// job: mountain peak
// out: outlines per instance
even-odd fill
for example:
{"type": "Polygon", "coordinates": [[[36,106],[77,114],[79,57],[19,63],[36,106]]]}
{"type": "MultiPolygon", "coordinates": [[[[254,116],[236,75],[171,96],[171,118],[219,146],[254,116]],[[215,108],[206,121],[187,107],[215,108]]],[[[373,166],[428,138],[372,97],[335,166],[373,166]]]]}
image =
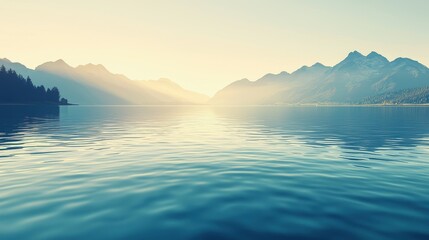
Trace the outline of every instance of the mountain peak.
{"type": "Polygon", "coordinates": [[[342,61],[333,67],[336,69],[348,68],[352,68],[363,63],[364,62],[366,62],[366,57],[359,52],[357,51],[352,51],[354,52],[350,52],[346,58],[342,61]]]}
{"type": "Polygon", "coordinates": [[[378,53],[374,51],[373,51],[367,55],[368,58],[383,57],[383,56],[378,53]]]}
{"type": "Polygon", "coordinates": [[[101,64],[97,64],[89,63],[84,65],[80,65],[76,68],[79,69],[87,71],[98,72],[111,73],[101,64]]]}
{"type": "Polygon", "coordinates": [[[389,64],[389,60],[383,56],[374,51],[371,52],[371,53],[367,55],[366,60],[367,58],[367,63],[369,66],[376,67],[383,67],[387,65],[385,64],[389,64]]]}
{"type": "Polygon", "coordinates": [[[386,59],[388,58],[386,58],[380,54],[376,53],[378,52],[372,51],[371,53],[367,55],[367,58],[370,59],[375,59],[379,60],[383,62],[390,62],[386,59]]]}
{"type": "Polygon", "coordinates": [[[327,67],[319,62],[317,62],[311,66],[311,67],[315,68],[314,67],[318,68],[323,67],[327,67]]]}
{"type": "Polygon", "coordinates": [[[264,75],[261,79],[276,77],[282,77],[290,75],[288,72],[284,71],[281,72],[277,74],[271,73],[269,73],[264,75]]]}
{"type": "Polygon", "coordinates": [[[71,67],[62,59],[58,59],[58,60],[51,62],[47,62],[51,64],[52,64],[56,66],[62,66],[71,67]]]}
{"type": "Polygon", "coordinates": [[[89,63],[83,66],[94,68],[104,68],[105,70],[105,67],[101,64],[97,64],[89,63]]]}
{"type": "Polygon", "coordinates": [[[401,63],[405,62],[412,63],[416,63],[418,62],[409,58],[398,57],[400,58],[396,58],[393,62],[392,60],[392,63],[401,63]]]}
{"type": "Polygon", "coordinates": [[[400,57],[391,62],[393,66],[396,66],[403,65],[407,65],[423,69],[427,69],[427,67],[419,62],[415,60],[408,58],[406,58],[400,57]]]}
{"type": "Polygon", "coordinates": [[[312,65],[309,67],[305,65],[306,66],[303,66],[294,72],[292,73],[294,74],[298,74],[305,73],[310,71],[311,72],[318,72],[330,68],[324,65],[319,62],[316,62],[316,63],[312,65]]]}
{"type": "MultiPolygon", "coordinates": [[[[4,65],[7,68],[11,68],[15,70],[23,69],[27,69],[28,68],[24,65],[18,62],[14,62],[10,60],[7,58],[0,58],[0,65],[4,65]]],[[[26,74],[25,72],[24,76],[26,74]]]]}
{"type": "Polygon", "coordinates": [[[363,55],[359,52],[355,50],[355,51],[349,53],[347,57],[348,58],[357,58],[364,57],[364,55],[363,55]]]}
{"type": "Polygon", "coordinates": [[[257,82],[261,84],[261,83],[265,83],[275,81],[282,81],[290,77],[291,74],[285,71],[283,71],[277,74],[269,73],[265,75],[261,78],[256,81],[257,82]]]}
{"type": "Polygon", "coordinates": [[[67,65],[67,64],[63,59],[59,59],[55,61],[52,63],[58,64],[67,65]]]}
{"type": "Polygon", "coordinates": [[[45,69],[45,70],[49,69],[54,70],[63,69],[67,69],[72,68],[71,66],[67,64],[64,60],[60,59],[57,60],[53,62],[52,61],[44,63],[36,67],[36,70],[41,70],[45,69]]]}

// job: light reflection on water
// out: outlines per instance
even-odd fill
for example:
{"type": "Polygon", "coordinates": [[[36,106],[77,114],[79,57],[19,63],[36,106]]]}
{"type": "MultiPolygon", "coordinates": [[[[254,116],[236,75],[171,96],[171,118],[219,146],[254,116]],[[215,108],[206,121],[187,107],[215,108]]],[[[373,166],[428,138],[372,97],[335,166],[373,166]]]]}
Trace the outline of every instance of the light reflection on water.
{"type": "Polygon", "coordinates": [[[429,165],[427,157],[429,153],[429,108],[419,107],[180,107],[105,106],[34,107],[0,106],[0,239],[73,239],[77,238],[96,239],[126,238],[153,239],[266,239],[303,238],[358,239],[429,238],[429,204],[429,165]]]}

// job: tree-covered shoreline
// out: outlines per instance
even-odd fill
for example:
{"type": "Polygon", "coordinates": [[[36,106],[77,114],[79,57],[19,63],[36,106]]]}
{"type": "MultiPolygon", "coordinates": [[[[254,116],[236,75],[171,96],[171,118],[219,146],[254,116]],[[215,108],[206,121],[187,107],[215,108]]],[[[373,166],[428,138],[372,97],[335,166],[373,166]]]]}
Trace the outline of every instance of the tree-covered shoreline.
{"type": "Polygon", "coordinates": [[[424,87],[407,89],[402,90],[393,92],[388,92],[380,95],[368,97],[363,100],[360,104],[429,104],[429,86],[424,87]]]}
{"type": "Polygon", "coordinates": [[[67,99],[60,97],[60,93],[57,87],[49,88],[45,88],[43,85],[39,86],[34,85],[29,77],[25,78],[11,69],[7,69],[2,65],[0,68],[0,104],[47,104],[64,105],[68,105],[67,99]]]}

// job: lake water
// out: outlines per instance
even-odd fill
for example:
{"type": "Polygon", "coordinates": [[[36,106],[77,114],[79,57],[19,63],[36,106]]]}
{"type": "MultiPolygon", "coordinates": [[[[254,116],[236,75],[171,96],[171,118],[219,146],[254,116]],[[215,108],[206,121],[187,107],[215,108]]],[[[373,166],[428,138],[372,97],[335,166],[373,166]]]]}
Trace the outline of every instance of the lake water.
{"type": "Polygon", "coordinates": [[[100,106],[36,107],[0,106],[0,239],[269,239],[429,239],[429,108],[423,107],[249,107],[167,106],[163,107],[119,106],[100,106]]]}

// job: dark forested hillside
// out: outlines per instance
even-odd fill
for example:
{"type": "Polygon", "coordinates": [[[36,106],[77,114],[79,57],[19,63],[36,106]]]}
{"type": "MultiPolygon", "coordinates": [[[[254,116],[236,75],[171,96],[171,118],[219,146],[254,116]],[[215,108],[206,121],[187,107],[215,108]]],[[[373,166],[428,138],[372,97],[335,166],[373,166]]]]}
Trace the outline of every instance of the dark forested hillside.
{"type": "Polygon", "coordinates": [[[10,69],[7,70],[3,65],[0,68],[0,103],[10,103],[33,104],[33,103],[40,104],[46,103],[47,104],[67,104],[67,100],[63,98],[60,100],[60,93],[57,87],[53,87],[52,89],[48,88],[46,90],[44,86],[35,86],[29,77],[25,78],[21,75],[17,74],[14,70],[10,69]]]}
{"type": "Polygon", "coordinates": [[[360,103],[365,104],[425,104],[429,103],[429,86],[426,87],[416,88],[399,91],[391,92],[379,95],[366,98],[360,103]]]}

